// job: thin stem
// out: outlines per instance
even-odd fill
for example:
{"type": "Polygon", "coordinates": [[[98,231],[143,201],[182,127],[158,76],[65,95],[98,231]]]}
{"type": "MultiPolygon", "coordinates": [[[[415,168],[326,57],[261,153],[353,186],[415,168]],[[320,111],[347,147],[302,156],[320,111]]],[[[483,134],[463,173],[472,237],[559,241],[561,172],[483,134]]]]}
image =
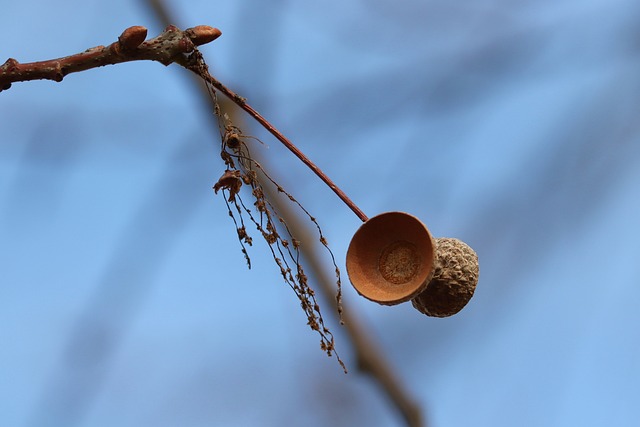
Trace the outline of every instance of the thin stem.
{"type": "Polygon", "coordinates": [[[189,69],[197,74],[249,114],[282,143],[321,179],[363,222],[367,221],[367,217],[325,173],[298,149],[295,145],[254,109],[241,97],[210,75],[203,61],[193,61],[194,57],[200,57],[197,46],[211,42],[221,35],[220,30],[207,26],[199,26],[182,31],[175,26],[169,25],[158,37],[145,41],[147,29],[141,26],[130,27],[123,32],[117,41],[108,46],[98,46],[77,54],[51,60],[29,63],[20,63],[11,57],[0,67],[0,92],[9,89],[14,82],[48,79],[60,82],[68,74],[102,66],[137,60],[153,60],[168,65],[174,62],[189,69]]]}
{"type": "Polygon", "coordinates": [[[369,219],[364,212],[315,164],[305,155],[286,137],[266,119],[246,102],[246,100],[234,92],[208,73],[208,70],[198,69],[191,69],[213,86],[246,112],[258,122],[296,156],[308,167],[327,185],[331,188],[334,192],[356,215],[361,221],[365,222],[369,219]]]}

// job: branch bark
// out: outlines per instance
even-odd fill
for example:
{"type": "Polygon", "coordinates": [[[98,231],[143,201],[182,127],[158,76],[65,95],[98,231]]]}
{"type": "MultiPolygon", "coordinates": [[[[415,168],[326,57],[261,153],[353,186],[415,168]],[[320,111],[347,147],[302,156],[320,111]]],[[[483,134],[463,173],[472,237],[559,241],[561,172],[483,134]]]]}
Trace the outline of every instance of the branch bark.
{"type": "Polygon", "coordinates": [[[150,60],[159,62],[166,66],[175,62],[181,65],[185,65],[191,53],[195,51],[197,46],[209,43],[221,35],[221,31],[216,28],[205,26],[197,26],[183,31],[174,26],[170,25],[159,35],[146,41],[147,29],[141,26],[128,27],[120,36],[117,41],[107,46],[97,46],[80,53],[60,58],[43,61],[22,64],[13,58],[9,58],[4,64],[0,65],[0,91],[9,89],[12,83],[17,82],[47,79],[59,82],[68,74],[108,65],[139,60],[150,60]]]}

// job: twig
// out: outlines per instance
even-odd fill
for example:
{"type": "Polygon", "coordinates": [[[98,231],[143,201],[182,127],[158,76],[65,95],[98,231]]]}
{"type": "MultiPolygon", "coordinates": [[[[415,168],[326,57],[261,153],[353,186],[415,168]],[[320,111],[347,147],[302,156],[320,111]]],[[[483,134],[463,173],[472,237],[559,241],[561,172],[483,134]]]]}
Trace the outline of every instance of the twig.
{"type": "Polygon", "coordinates": [[[197,26],[183,31],[170,24],[159,36],[145,41],[147,34],[147,28],[140,26],[135,26],[128,28],[122,33],[117,41],[107,46],[99,46],[88,49],[84,52],[56,59],[22,64],[10,57],[4,64],[0,65],[0,91],[9,89],[12,83],[17,82],[46,79],[60,82],[68,74],[82,71],[103,66],[138,60],[152,60],[168,65],[174,62],[184,65],[197,46],[209,43],[221,35],[221,31],[216,28],[205,26],[197,26]]]}
{"type": "Polygon", "coordinates": [[[221,30],[207,26],[197,26],[183,31],[170,24],[158,37],[145,41],[147,29],[141,26],[129,27],[122,33],[117,41],[108,46],[99,46],[88,49],[84,52],[56,59],[22,64],[10,57],[4,64],[0,65],[0,91],[9,89],[14,82],[48,79],[59,82],[68,74],[102,66],[138,60],[151,60],[167,65],[175,62],[194,72],[230,99],[257,121],[283,144],[307,166],[364,222],[368,218],[324,172],[299,150],[295,145],[254,109],[241,97],[210,75],[204,61],[194,61],[192,56],[200,56],[196,47],[210,42],[221,36],[221,30]]]}
{"type": "Polygon", "coordinates": [[[122,33],[117,41],[108,46],[98,46],[77,54],[57,59],[22,64],[10,57],[0,68],[0,91],[9,89],[13,82],[47,79],[59,82],[68,74],[102,66],[138,60],[152,60],[167,65],[175,62],[196,73],[245,111],[280,141],[320,178],[364,223],[368,218],[324,172],[299,150],[295,145],[254,109],[241,97],[210,75],[204,61],[193,61],[192,55],[197,51],[196,47],[210,42],[221,36],[221,30],[207,26],[199,26],[182,31],[170,24],[158,37],[145,41],[147,29],[141,26],[135,26],[128,28],[122,33]]]}

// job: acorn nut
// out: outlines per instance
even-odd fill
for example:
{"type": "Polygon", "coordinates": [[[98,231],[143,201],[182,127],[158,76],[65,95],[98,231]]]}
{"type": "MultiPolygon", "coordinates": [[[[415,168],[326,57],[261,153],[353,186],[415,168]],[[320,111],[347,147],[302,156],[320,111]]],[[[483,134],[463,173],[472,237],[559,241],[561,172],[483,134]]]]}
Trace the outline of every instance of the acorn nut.
{"type": "Polygon", "coordinates": [[[447,317],[458,313],[469,301],[473,295],[478,281],[479,267],[477,254],[466,244],[458,239],[450,238],[436,238],[436,259],[434,275],[424,291],[412,300],[413,306],[419,311],[429,316],[436,317],[447,317]]]}

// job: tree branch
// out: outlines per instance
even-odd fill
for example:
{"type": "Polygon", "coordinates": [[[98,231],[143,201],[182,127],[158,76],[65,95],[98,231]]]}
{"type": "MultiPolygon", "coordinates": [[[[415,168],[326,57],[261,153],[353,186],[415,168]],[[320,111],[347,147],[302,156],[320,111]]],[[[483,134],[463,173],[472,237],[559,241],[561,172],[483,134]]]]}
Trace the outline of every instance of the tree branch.
{"type": "Polygon", "coordinates": [[[159,62],[166,66],[174,62],[184,65],[197,46],[209,43],[221,35],[221,31],[216,28],[205,26],[197,26],[183,31],[170,24],[159,36],[145,41],[147,34],[147,28],[140,26],[128,27],[120,36],[117,41],[107,46],[97,46],[80,53],[56,59],[22,64],[10,57],[4,64],[0,65],[0,91],[9,89],[12,83],[16,82],[47,79],[59,82],[68,74],[82,71],[103,66],[138,60],[150,60],[159,62]]]}
{"type": "MultiPolygon", "coordinates": [[[[366,221],[366,215],[314,164],[299,151],[297,147],[255,110],[241,97],[210,75],[204,62],[198,62],[199,53],[197,47],[217,39],[222,34],[219,29],[207,26],[198,26],[183,31],[170,24],[159,36],[145,41],[147,29],[141,26],[134,26],[125,30],[116,41],[108,46],[98,46],[77,54],[57,59],[21,64],[17,60],[10,58],[0,66],[0,91],[9,89],[12,83],[44,79],[60,82],[68,74],[108,65],[138,60],[153,60],[168,66],[174,62],[192,71],[239,106],[271,133],[319,176],[354,212],[362,221],[366,221]]],[[[353,345],[358,367],[364,373],[369,375],[378,383],[389,399],[402,415],[408,426],[421,426],[423,422],[423,412],[397,377],[377,346],[360,323],[355,313],[345,313],[345,322],[348,335],[353,345]]],[[[322,290],[329,301],[332,290],[328,279],[321,268],[313,251],[307,254],[312,263],[312,268],[322,286],[322,290]]],[[[304,226],[295,224],[294,228],[304,235],[304,226]]],[[[294,216],[288,213],[288,222],[295,223],[294,216]]],[[[160,2],[150,0],[157,7],[160,2]]]]}

